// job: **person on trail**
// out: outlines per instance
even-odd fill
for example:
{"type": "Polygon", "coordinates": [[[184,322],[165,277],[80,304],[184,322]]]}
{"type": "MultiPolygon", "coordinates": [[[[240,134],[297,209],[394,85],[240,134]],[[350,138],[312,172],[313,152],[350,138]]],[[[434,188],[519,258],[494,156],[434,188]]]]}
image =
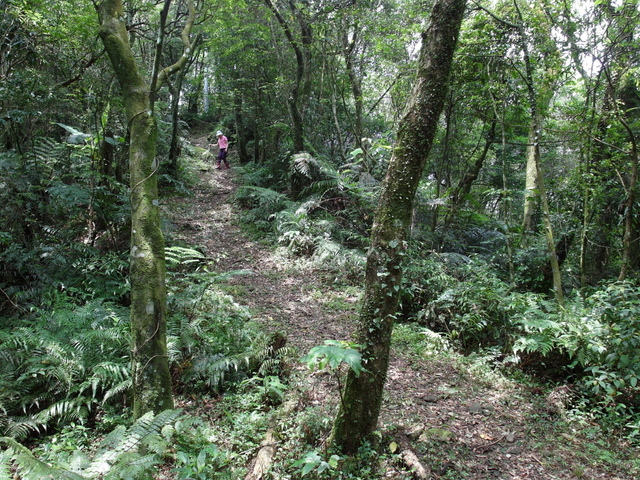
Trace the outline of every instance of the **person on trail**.
{"type": "Polygon", "coordinates": [[[218,147],[217,164],[216,168],[221,169],[222,162],[224,162],[226,168],[229,169],[229,163],[227,159],[228,141],[227,137],[220,130],[216,132],[217,139],[217,143],[208,145],[210,149],[217,146],[218,147]]]}

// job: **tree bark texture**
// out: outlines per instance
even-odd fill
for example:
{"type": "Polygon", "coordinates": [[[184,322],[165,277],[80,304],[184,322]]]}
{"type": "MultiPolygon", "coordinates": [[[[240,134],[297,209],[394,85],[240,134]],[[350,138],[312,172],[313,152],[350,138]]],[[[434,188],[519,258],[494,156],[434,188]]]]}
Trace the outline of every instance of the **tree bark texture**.
{"type": "Polygon", "coordinates": [[[415,195],[435,134],[439,117],[445,101],[454,51],[467,0],[437,0],[433,8],[429,25],[422,35],[422,44],[415,87],[398,131],[398,138],[385,179],[374,220],[366,270],[364,302],[359,317],[358,335],[365,372],[357,376],[352,370],[348,373],[340,407],[333,427],[332,440],[335,447],[346,453],[355,453],[360,443],[376,429],[389,362],[390,339],[397,310],[402,270],[415,195]]]}
{"type": "Polygon", "coordinates": [[[98,7],[100,26],[99,32],[121,87],[130,133],[129,165],[130,169],[131,235],[130,268],[132,353],[133,412],[135,419],[149,411],[159,412],[173,407],[173,401],[166,342],[166,301],[164,239],[161,229],[156,174],[158,166],[156,156],[157,125],[150,104],[150,88],[139,70],[130,46],[124,18],[124,12],[121,0],[104,0],[98,7]]]}

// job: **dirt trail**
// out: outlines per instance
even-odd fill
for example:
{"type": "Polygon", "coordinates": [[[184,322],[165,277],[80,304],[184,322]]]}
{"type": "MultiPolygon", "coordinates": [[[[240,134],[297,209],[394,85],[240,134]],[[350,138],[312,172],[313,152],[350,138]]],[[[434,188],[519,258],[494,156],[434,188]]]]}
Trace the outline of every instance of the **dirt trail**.
{"type": "MultiPolygon", "coordinates": [[[[273,250],[246,237],[237,225],[237,210],[232,200],[237,187],[236,175],[233,165],[235,158],[232,151],[230,157],[232,169],[215,169],[213,158],[208,160],[200,173],[201,183],[193,190],[194,196],[176,200],[170,208],[173,222],[179,230],[178,236],[188,238],[191,244],[205,247],[208,257],[215,259],[215,268],[220,273],[246,270],[252,273],[232,277],[229,282],[243,292],[242,301],[251,309],[257,320],[271,330],[280,330],[287,334],[289,344],[304,352],[327,339],[348,339],[354,325],[347,321],[349,315],[330,311],[323,306],[322,291],[324,287],[318,279],[308,273],[303,275],[293,271],[286,272],[282,260],[275,256],[273,250]]],[[[205,135],[193,139],[195,146],[205,147],[207,142],[205,135]]]]}
{"type": "MultiPolygon", "coordinates": [[[[582,450],[584,446],[574,433],[558,430],[558,418],[549,410],[546,397],[513,384],[479,375],[471,367],[454,367],[446,358],[392,355],[381,422],[385,426],[419,427],[425,432],[412,444],[432,470],[434,478],[477,480],[522,480],[586,479],[631,480],[637,476],[625,472],[623,464],[617,466],[593,459],[582,450]]],[[[266,329],[283,331],[287,336],[289,345],[297,348],[302,354],[327,339],[349,339],[353,330],[356,308],[353,299],[346,299],[347,310],[340,311],[325,304],[326,291],[339,294],[311,273],[288,270],[271,249],[246,237],[236,223],[237,210],[233,203],[233,195],[237,187],[233,151],[230,169],[216,170],[212,162],[200,172],[201,181],[190,197],[169,199],[167,208],[178,235],[193,245],[203,246],[219,272],[248,269],[253,273],[233,277],[230,283],[241,291],[240,297],[266,329]]],[[[196,146],[206,147],[206,135],[191,139],[196,146]]],[[[318,390],[319,395],[331,395],[325,390],[318,390]]]]}

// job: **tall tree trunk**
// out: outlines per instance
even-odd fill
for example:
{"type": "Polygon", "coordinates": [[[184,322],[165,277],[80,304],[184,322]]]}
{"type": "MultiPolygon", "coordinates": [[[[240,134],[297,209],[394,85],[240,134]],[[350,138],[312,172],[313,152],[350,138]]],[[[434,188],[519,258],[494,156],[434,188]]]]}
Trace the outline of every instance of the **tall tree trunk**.
{"type": "Polygon", "coordinates": [[[158,166],[156,156],[157,125],[150,106],[150,88],[140,72],[130,47],[121,0],[105,0],[100,4],[99,13],[101,26],[99,32],[120,83],[130,132],[129,161],[131,189],[131,244],[130,267],[131,296],[132,368],[134,412],[136,418],[150,410],[157,412],[174,407],[166,344],[166,302],[164,240],[161,228],[158,202],[156,170],[158,166]]]}
{"type": "MultiPolygon", "coordinates": [[[[168,360],[166,340],[166,297],[164,243],[160,217],[157,182],[158,162],[156,158],[157,126],[153,110],[155,93],[169,76],[184,66],[189,56],[185,54],[175,64],[160,70],[159,61],[155,63],[151,86],[147,82],[139,69],[131,48],[125,22],[122,0],[104,0],[96,5],[100,23],[99,33],[120,84],[129,128],[129,152],[131,217],[131,240],[130,263],[132,352],[133,414],[136,419],[148,411],[159,412],[173,407],[172,387],[168,360]]],[[[195,15],[194,1],[189,0],[189,19],[182,33],[183,46],[189,54],[191,50],[188,37],[195,15]]],[[[170,0],[166,0],[162,14],[166,16],[170,0]]],[[[160,26],[160,39],[164,29],[160,26]]]]}
{"type": "Polygon", "coordinates": [[[343,36],[343,48],[345,60],[345,66],[351,86],[352,95],[354,100],[354,135],[356,148],[363,149],[363,156],[365,154],[363,146],[363,97],[361,81],[355,69],[354,60],[358,35],[358,24],[356,24],[353,29],[350,42],[346,32],[343,36]]]}
{"type": "MultiPolygon", "coordinates": [[[[180,132],[181,134],[180,123],[180,118],[179,113],[182,90],[182,86],[187,72],[194,63],[197,53],[189,57],[188,65],[186,65],[177,73],[174,85],[167,83],[172,96],[171,109],[172,132],[171,137],[169,153],[169,173],[176,175],[178,171],[178,160],[181,153],[180,132]]],[[[202,39],[200,36],[193,42],[193,49],[199,49],[202,39]]]]}
{"type": "Polygon", "coordinates": [[[537,123],[532,120],[529,129],[528,139],[526,151],[526,165],[523,218],[523,223],[522,228],[523,234],[534,233],[539,223],[539,214],[540,194],[538,182],[538,167],[540,153],[537,141],[537,123]]]}
{"type": "MultiPolygon", "coordinates": [[[[638,180],[638,164],[639,158],[636,134],[630,123],[637,117],[635,110],[638,103],[637,92],[634,84],[632,88],[634,98],[630,99],[628,92],[619,94],[626,110],[621,112],[617,103],[615,107],[615,114],[627,134],[630,147],[629,154],[630,167],[626,182],[621,178],[626,191],[626,197],[624,203],[624,225],[622,243],[621,267],[618,278],[619,282],[625,280],[630,270],[637,266],[639,238],[635,220],[635,214],[636,192],[638,180]]],[[[609,74],[609,83],[614,83],[609,74]]],[[[621,91],[625,90],[624,85],[621,91]]]]}
{"type": "Polygon", "coordinates": [[[332,439],[335,446],[346,453],[354,453],[364,439],[374,431],[377,424],[388,367],[391,334],[398,305],[398,295],[402,274],[402,263],[405,253],[415,195],[435,134],[438,120],[446,97],[453,56],[467,0],[436,0],[428,27],[422,36],[422,45],[415,88],[406,112],[399,126],[397,146],[394,150],[383,186],[371,236],[371,245],[367,260],[364,301],[359,318],[358,339],[362,346],[362,357],[366,371],[357,376],[352,370],[348,373],[341,405],[334,424],[332,439]]]}
{"type": "Polygon", "coordinates": [[[539,162],[536,163],[538,181],[538,185],[542,207],[542,214],[544,229],[553,281],[553,290],[557,301],[560,306],[564,304],[560,267],[558,256],[556,252],[556,245],[554,239],[550,213],[545,186],[540,168],[539,162]]]}
{"type": "MultiPolygon", "coordinates": [[[[291,93],[289,97],[286,101],[292,123],[293,145],[294,153],[299,153],[304,151],[304,133],[303,118],[300,106],[301,88],[304,94],[309,87],[309,82],[304,80],[309,77],[308,66],[308,56],[300,45],[305,45],[310,39],[310,33],[303,30],[303,37],[300,43],[294,36],[289,25],[272,0],[264,0],[266,5],[273,13],[284,32],[287,39],[294,52],[296,59],[296,75],[291,93]]],[[[292,2],[289,3],[293,13],[297,15],[297,10],[292,2]]]]}
{"type": "Polygon", "coordinates": [[[170,174],[176,175],[178,171],[178,160],[181,152],[180,133],[180,120],[179,116],[180,98],[185,71],[183,70],[178,75],[174,86],[170,88],[172,97],[171,106],[171,119],[172,129],[168,162],[169,160],[169,165],[168,169],[170,174]]]}
{"type": "MultiPolygon", "coordinates": [[[[559,304],[563,305],[562,283],[558,260],[555,249],[555,244],[547,197],[542,175],[539,140],[544,119],[554,94],[554,87],[553,76],[557,74],[551,64],[544,73],[545,77],[541,87],[537,88],[534,79],[534,69],[529,50],[528,36],[525,27],[525,22],[517,0],[512,1],[518,15],[519,24],[514,26],[517,30],[521,46],[525,68],[524,77],[527,87],[530,115],[530,123],[527,150],[527,156],[525,198],[523,217],[523,234],[532,232],[536,225],[533,220],[537,204],[542,206],[542,218],[548,251],[549,261],[553,279],[553,290],[559,304]]],[[[545,35],[551,37],[551,31],[544,31],[545,35]]]]}

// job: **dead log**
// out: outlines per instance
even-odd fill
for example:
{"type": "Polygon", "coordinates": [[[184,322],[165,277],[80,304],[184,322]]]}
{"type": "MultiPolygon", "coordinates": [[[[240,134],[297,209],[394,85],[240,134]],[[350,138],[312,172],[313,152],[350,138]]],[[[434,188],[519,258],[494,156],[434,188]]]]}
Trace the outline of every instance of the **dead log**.
{"type": "Polygon", "coordinates": [[[399,448],[400,453],[400,457],[416,478],[420,480],[429,480],[431,476],[430,470],[425,466],[422,463],[416,454],[411,445],[409,437],[404,433],[399,433],[395,438],[399,448]]]}
{"type": "Polygon", "coordinates": [[[253,467],[244,480],[263,480],[266,474],[269,470],[273,462],[276,451],[276,445],[277,443],[274,430],[270,428],[267,432],[256,457],[253,464],[253,467]]]}
{"type": "Polygon", "coordinates": [[[261,448],[255,458],[250,464],[252,465],[249,472],[246,476],[244,480],[263,480],[272,465],[277,449],[278,440],[276,430],[282,419],[287,417],[297,409],[299,403],[297,398],[289,401],[279,410],[272,416],[269,423],[270,425],[261,444],[261,448]]]}

